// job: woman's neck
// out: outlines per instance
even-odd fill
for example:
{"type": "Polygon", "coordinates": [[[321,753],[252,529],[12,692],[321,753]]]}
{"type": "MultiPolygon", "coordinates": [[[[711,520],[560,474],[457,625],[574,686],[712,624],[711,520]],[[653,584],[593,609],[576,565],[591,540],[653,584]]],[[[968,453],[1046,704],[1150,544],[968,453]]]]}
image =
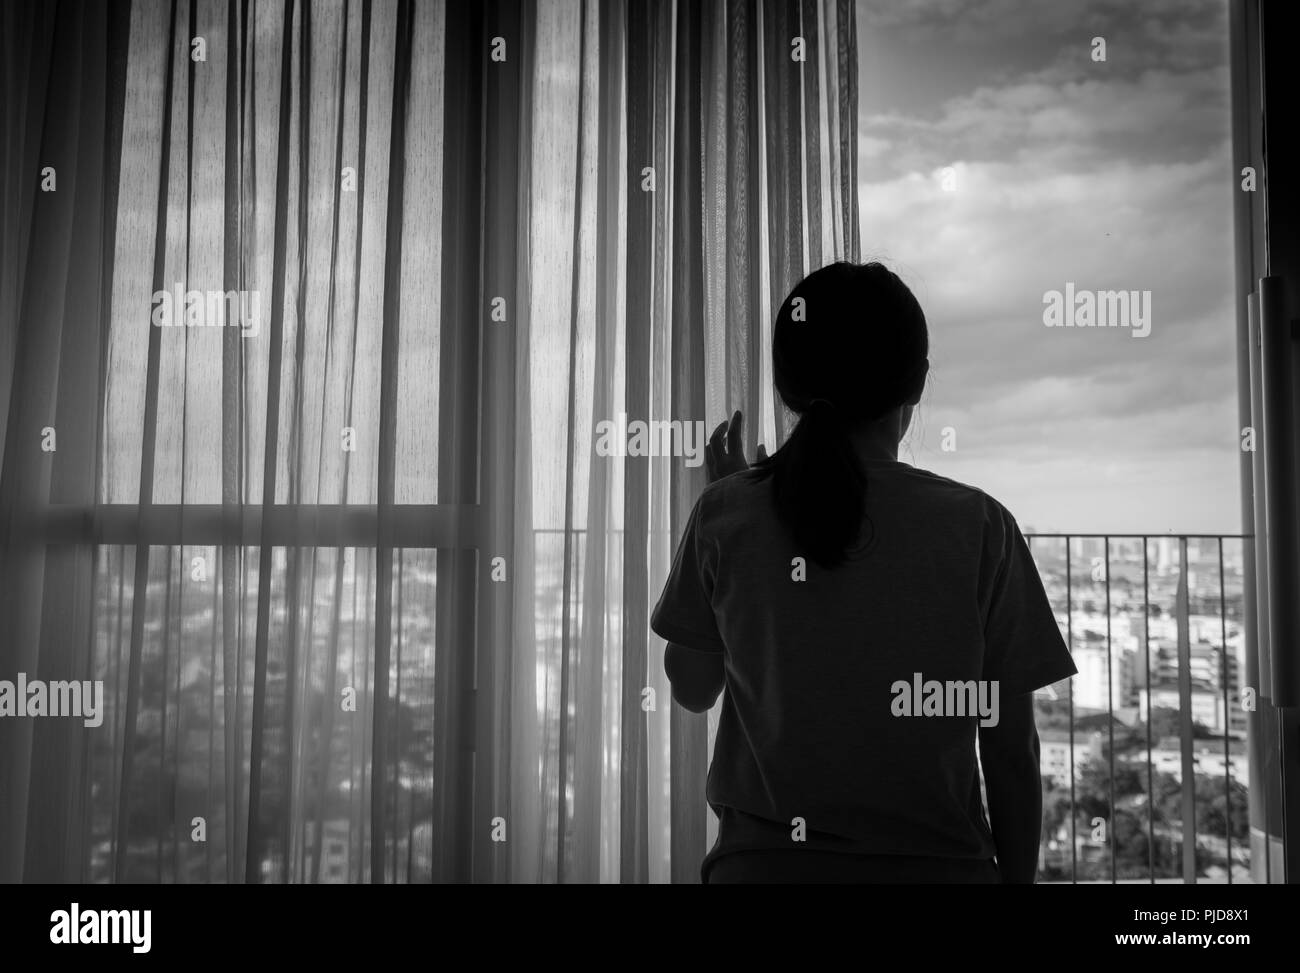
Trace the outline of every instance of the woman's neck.
{"type": "Polygon", "coordinates": [[[898,445],[911,419],[911,409],[898,408],[871,423],[854,430],[850,435],[859,458],[865,461],[898,461],[898,445]]]}

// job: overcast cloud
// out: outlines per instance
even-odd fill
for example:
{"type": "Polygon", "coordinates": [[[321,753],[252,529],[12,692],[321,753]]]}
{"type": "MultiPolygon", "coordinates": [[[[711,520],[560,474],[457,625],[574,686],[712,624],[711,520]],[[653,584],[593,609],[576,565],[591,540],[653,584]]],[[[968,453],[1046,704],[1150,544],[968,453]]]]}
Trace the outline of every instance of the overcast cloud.
{"type": "Polygon", "coordinates": [[[933,379],[904,459],[981,487],[1008,505],[1023,527],[1040,531],[1181,533],[1240,532],[1235,374],[1231,206],[1237,182],[1231,168],[1226,4],[1220,0],[1138,3],[1092,0],[1049,3],[863,0],[859,5],[860,87],[859,154],[863,256],[884,260],[913,287],[931,322],[933,379]],[[1135,339],[1128,329],[1048,329],[1042,324],[1043,294],[1071,282],[1079,289],[1151,291],[1151,335],[1135,339]],[[1090,60],[1094,36],[1106,38],[1106,62],[1090,60]],[[940,450],[943,428],[956,431],[956,452],[940,450]],[[946,193],[940,183],[951,166],[957,191],[946,193]]]}

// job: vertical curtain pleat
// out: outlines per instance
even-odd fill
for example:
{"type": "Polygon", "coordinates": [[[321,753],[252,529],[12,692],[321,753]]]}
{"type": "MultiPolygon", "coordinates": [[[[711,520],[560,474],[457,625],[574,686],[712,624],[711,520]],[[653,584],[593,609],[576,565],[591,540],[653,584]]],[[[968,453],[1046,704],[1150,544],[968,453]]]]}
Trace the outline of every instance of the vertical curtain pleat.
{"type": "MultiPolygon", "coordinates": [[[[356,176],[356,185],[348,197],[354,201],[350,207],[340,203],[336,229],[340,237],[346,233],[352,252],[349,259],[346,249],[331,264],[331,335],[336,326],[347,329],[336,336],[342,366],[331,374],[346,373],[342,402],[334,401],[343,429],[354,429],[354,393],[357,381],[356,352],[360,327],[360,305],[358,284],[361,274],[360,228],[365,224],[367,133],[372,6],[370,0],[345,5],[342,78],[343,99],[339,108],[339,172],[335,174],[341,202],[345,168],[351,168],[356,176]],[[346,98],[351,76],[347,65],[358,65],[354,97],[346,98]],[[350,316],[346,306],[337,309],[333,288],[338,287],[339,301],[350,299],[350,316]],[[350,135],[353,111],[356,115],[355,137],[350,135]],[[356,165],[343,166],[345,158],[356,165]],[[351,40],[358,37],[354,53],[351,40]]],[[[345,583],[351,580],[354,619],[358,559],[341,550],[334,553],[335,561],[328,642],[322,725],[312,849],[312,881],[319,881],[324,857],[330,775],[333,765],[333,743],[339,706],[338,676],[345,583]]],[[[349,500],[352,452],[343,450],[336,494],[343,504],[349,500]]],[[[355,661],[355,638],[349,656],[355,661]]],[[[347,687],[355,689],[355,678],[347,687]]]]}
{"type": "Polygon", "coordinates": [[[373,724],[371,752],[370,879],[377,884],[385,881],[387,772],[389,757],[390,713],[389,676],[392,630],[394,532],[392,519],[395,490],[395,429],[397,409],[397,361],[399,341],[407,107],[410,92],[413,0],[399,0],[393,73],[388,186],[380,386],[378,488],[378,533],[376,550],[375,637],[373,672],[373,724]]]}
{"type": "Polygon", "coordinates": [[[483,321],[481,503],[483,511],[480,575],[484,580],[478,604],[478,649],[474,679],[475,704],[474,881],[505,882],[512,875],[510,842],[523,834],[528,822],[512,817],[511,689],[515,676],[511,650],[515,637],[511,605],[520,581],[520,555],[514,548],[518,389],[516,379],[520,324],[527,303],[520,279],[520,245],[528,211],[520,180],[527,174],[530,147],[526,124],[532,49],[531,5],[517,0],[495,0],[487,5],[482,45],[499,36],[505,43],[506,60],[483,62],[482,193],[482,259],[477,320],[483,321]],[[499,296],[506,300],[506,321],[497,323],[488,317],[489,303],[499,296]],[[505,820],[507,841],[493,840],[493,819],[505,820]],[[505,580],[493,580],[494,560],[500,557],[505,580]]]}
{"type": "MultiPolygon", "coordinates": [[[[820,67],[823,56],[820,41],[820,0],[802,0],[799,10],[799,36],[803,39],[805,58],[798,68],[798,89],[803,96],[798,121],[797,140],[801,150],[800,175],[802,180],[804,223],[804,263],[799,272],[801,276],[823,264],[822,233],[821,142],[820,109],[821,96],[820,67]]],[[[778,409],[778,438],[783,438],[783,416],[778,409]]]]}
{"type": "MultiPolygon", "coordinates": [[[[23,305],[23,319],[49,329],[48,344],[38,348],[18,342],[10,418],[24,418],[28,424],[12,426],[6,442],[26,451],[38,448],[28,475],[45,484],[37,488],[53,502],[75,505],[93,519],[97,467],[96,432],[100,406],[102,329],[80,309],[104,307],[106,282],[111,280],[111,248],[116,194],[109,186],[117,166],[110,154],[120,136],[122,18],[130,9],[121,5],[94,10],[80,25],[60,19],[55,26],[53,64],[78,64],[62,84],[51,79],[40,161],[55,168],[58,187],[32,209],[36,219],[53,223],[51,237],[37,229],[23,292],[46,306],[23,305]],[[57,432],[59,450],[40,454],[40,430],[47,425],[57,432]],[[26,397],[52,406],[44,415],[24,415],[26,397]]],[[[26,752],[17,755],[15,770],[30,775],[28,785],[4,790],[8,807],[0,816],[25,813],[25,851],[10,857],[5,847],[4,880],[75,881],[81,879],[86,845],[84,826],[89,732],[79,721],[43,720],[27,726],[31,734],[0,732],[0,760],[8,763],[15,742],[26,752]],[[41,769],[59,767],[57,776],[41,769]]],[[[63,604],[92,604],[95,594],[93,546],[81,543],[48,546],[43,559],[22,540],[12,569],[44,572],[43,590],[57,595],[25,604],[8,601],[23,594],[5,586],[6,639],[37,631],[25,619],[40,613],[34,663],[14,667],[41,681],[94,678],[90,650],[94,642],[88,613],[67,611],[63,604]]],[[[17,641],[0,653],[5,674],[27,647],[17,641]]],[[[13,510],[9,506],[15,484],[2,489],[6,521],[13,510]]],[[[35,183],[42,177],[36,169],[23,167],[35,183]]],[[[5,474],[20,473],[6,461],[5,474]]]]}
{"type": "MultiPolygon", "coordinates": [[[[727,409],[741,408],[753,421],[758,418],[760,393],[757,378],[762,353],[759,320],[764,303],[760,264],[760,199],[763,189],[760,177],[760,152],[758,114],[762,106],[758,67],[759,27],[757,5],[741,0],[729,0],[727,11],[728,119],[727,159],[729,196],[726,221],[727,409]]],[[[752,420],[745,431],[747,440],[755,441],[755,424],[752,420]]]]}
{"type": "MultiPolygon", "coordinates": [[[[315,265],[310,203],[314,188],[310,165],[319,148],[313,141],[313,93],[317,83],[312,49],[325,32],[313,30],[312,5],[304,4],[299,14],[295,109],[295,228],[296,278],[293,291],[294,353],[290,402],[288,501],[292,505],[319,500],[315,482],[320,468],[319,457],[312,458],[311,420],[315,413],[313,390],[307,389],[309,368],[315,373],[316,358],[326,345],[319,332],[319,316],[308,313],[309,268],[315,265]]],[[[315,548],[294,546],[286,550],[285,595],[283,714],[279,725],[280,748],[279,815],[277,840],[280,858],[279,879],[286,883],[294,878],[296,861],[299,758],[297,751],[303,722],[299,683],[311,663],[311,619],[303,614],[310,607],[315,586],[317,555],[315,548]]],[[[299,507],[294,510],[299,526],[320,526],[299,507]]],[[[377,626],[392,613],[387,610],[376,613],[377,626]]],[[[383,531],[377,541],[382,548],[383,531]]]]}
{"type": "MultiPolygon", "coordinates": [[[[32,739],[32,767],[61,766],[64,775],[33,774],[29,805],[25,881],[68,881],[80,878],[83,844],[81,802],[86,798],[81,786],[87,767],[85,747],[88,732],[75,721],[41,721],[32,739]]],[[[96,465],[95,424],[85,422],[85,415],[98,415],[99,364],[102,333],[94,327],[81,329],[65,326],[61,331],[55,427],[61,435],[63,451],[52,454],[51,501],[93,508],[96,465]]],[[[75,183],[77,229],[68,254],[70,266],[85,268],[85,273],[68,279],[64,308],[76,308],[81,301],[102,303],[105,265],[107,178],[104,169],[110,107],[94,84],[83,85],[84,108],[80,113],[77,140],[75,183]]],[[[93,678],[88,651],[93,642],[88,616],[64,611],[59,603],[64,598],[81,604],[94,597],[94,548],[88,544],[64,544],[47,549],[45,591],[60,593],[44,605],[38,678],[49,680],[93,678]]],[[[106,51],[94,32],[109,29],[101,11],[97,11],[81,38],[86,81],[107,82],[106,51]]]]}
{"type": "MultiPolygon", "coordinates": [[[[770,346],[770,323],[775,312],[790,290],[805,275],[803,182],[800,79],[805,62],[794,57],[808,57],[808,48],[817,46],[800,34],[801,0],[764,0],[764,85],[767,134],[765,142],[768,203],[767,235],[769,252],[769,289],[764,318],[764,349],[770,346]]],[[[779,403],[773,404],[778,441],[785,433],[784,412],[779,403]]]]}
{"type": "MultiPolygon", "coordinates": [[[[649,362],[653,305],[654,195],[646,187],[647,169],[653,169],[656,14],[657,4],[649,0],[628,0],[627,90],[627,221],[625,363],[625,411],[628,423],[650,420],[649,362]]],[[[649,514],[649,460],[642,455],[624,458],[621,640],[622,644],[620,881],[640,884],[648,879],[648,782],[647,725],[641,706],[641,691],[647,677],[647,569],[649,514]]]]}
{"type": "MultiPolygon", "coordinates": [[[[650,394],[649,419],[659,422],[670,421],[671,396],[676,377],[671,372],[672,299],[671,272],[675,242],[672,202],[676,194],[673,160],[673,103],[677,79],[675,69],[675,2],[665,0],[655,5],[655,15],[652,161],[656,175],[656,188],[651,194],[653,213],[653,232],[651,330],[648,360],[650,394]]],[[[647,788],[648,856],[650,867],[645,881],[668,882],[671,840],[671,795],[661,783],[669,780],[671,761],[671,722],[654,711],[643,714],[647,738],[647,777],[656,784],[647,788]]],[[[674,460],[662,450],[653,450],[648,463],[650,479],[649,498],[647,606],[654,603],[670,564],[674,546],[669,530],[670,508],[670,473],[674,460]]],[[[651,632],[647,637],[645,687],[667,701],[671,692],[663,667],[665,641],[651,632]]]]}
{"type": "MultiPolygon", "coordinates": [[[[574,881],[609,881],[617,876],[618,859],[608,852],[602,836],[613,829],[606,824],[620,806],[618,789],[608,788],[602,766],[605,749],[605,683],[615,661],[607,653],[609,601],[616,579],[607,578],[610,559],[621,556],[621,548],[614,542],[610,462],[591,461],[586,486],[586,528],[582,567],[581,623],[577,651],[577,682],[574,712],[574,801],[571,875],[574,881]]],[[[618,316],[618,241],[620,226],[621,83],[625,49],[623,38],[625,8],[622,2],[585,5],[584,11],[597,19],[597,39],[587,52],[598,93],[595,116],[595,251],[587,265],[594,276],[591,375],[592,392],[589,430],[613,413],[618,316]]],[[[581,80],[584,84],[590,71],[584,61],[581,80]]]]}
{"type": "Polygon", "coordinates": [[[572,673],[573,599],[571,592],[574,576],[575,544],[574,521],[574,458],[576,446],[577,407],[576,397],[581,267],[581,238],[584,165],[582,156],[585,114],[588,109],[582,68],[586,60],[588,45],[585,0],[579,4],[578,28],[577,131],[575,139],[574,198],[572,226],[569,333],[566,401],[566,446],[562,553],[560,663],[559,667],[558,788],[559,793],[556,853],[556,881],[565,882],[571,816],[569,805],[572,723],[569,717],[572,673]]]}
{"type": "MultiPolygon", "coordinates": [[[[230,39],[230,55],[225,66],[225,150],[224,157],[222,287],[226,291],[240,291],[245,287],[244,240],[245,175],[243,157],[246,117],[245,71],[248,64],[249,13],[247,0],[229,3],[227,10],[227,35],[230,39]]],[[[241,683],[238,667],[239,601],[233,594],[239,590],[243,550],[231,543],[220,546],[214,586],[214,647],[219,631],[221,656],[220,681],[215,660],[211,663],[210,726],[217,726],[217,709],[221,711],[223,766],[222,807],[238,806],[236,785],[241,769],[237,756],[240,751],[233,688],[241,683]]],[[[223,532],[227,537],[242,532],[244,503],[243,463],[245,436],[242,340],[236,330],[228,329],[222,336],[221,387],[221,492],[223,532]]],[[[226,882],[235,882],[238,876],[235,864],[240,856],[237,824],[224,814],[209,839],[209,853],[220,839],[224,852],[226,882]]],[[[210,793],[207,804],[214,806],[210,793]]]]}
{"type": "MultiPolygon", "coordinates": [[[[337,362],[342,358],[336,336],[340,225],[343,218],[342,171],[344,167],[345,115],[349,60],[348,40],[352,2],[344,0],[340,16],[338,48],[338,86],[333,105],[326,110],[326,117],[333,116],[334,133],[331,172],[333,218],[330,223],[323,358],[323,370],[326,375],[338,374],[337,362]]],[[[319,882],[324,840],[324,810],[331,773],[330,749],[335,723],[333,705],[321,707],[321,727],[316,747],[310,748],[306,735],[300,733],[301,751],[295,762],[299,775],[296,783],[300,800],[314,805],[312,818],[298,832],[295,851],[298,857],[295,879],[305,881],[309,869],[312,882],[319,882]]],[[[318,552],[312,561],[309,587],[307,652],[311,655],[314,645],[316,587],[320,568],[322,588],[327,585],[332,613],[326,636],[322,700],[333,700],[336,694],[338,657],[338,629],[344,574],[344,559],[338,551],[318,552]]],[[[327,442],[327,418],[339,400],[323,392],[318,447],[320,453],[315,494],[318,502],[336,491],[326,480],[324,456],[333,442],[327,442]]],[[[303,698],[306,703],[313,661],[309,658],[304,675],[303,698]]],[[[341,486],[346,490],[346,473],[341,486]]]]}
{"type": "MultiPolygon", "coordinates": [[[[495,513],[497,528],[508,545],[507,586],[494,596],[505,601],[496,633],[492,693],[500,718],[489,739],[502,750],[493,754],[496,803],[489,810],[492,818],[504,817],[508,828],[504,865],[508,881],[539,882],[546,828],[538,766],[540,762],[536,665],[536,540],[533,523],[532,374],[533,311],[531,304],[534,247],[545,248],[546,241],[533,241],[530,216],[533,208],[534,109],[540,68],[538,9],[525,2],[519,14],[520,32],[514,48],[519,59],[519,158],[516,188],[518,202],[514,290],[509,294],[511,314],[506,337],[514,343],[508,351],[494,335],[497,352],[512,361],[512,414],[496,412],[498,427],[513,424],[507,432],[514,438],[492,448],[513,449],[510,456],[499,456],[493,461],[509,492],[510,514],[495,513]]],[[[497,850],[492,859],[494,874],[503,866],[497,850]]]]}
{"type": "MultiPolygon", "coordinates": [[[[119,882],[131,880],[131,853],[129,831],[133,813],[132,801],[142,677],[146,605],[141,593],[148,588],[150,571],[150,549],[142,543],[135,548],[133,594],[125,693],[123,738],[120,771],[118,820],[114,852],[114,879],[119,882]]],[[[153,244],[153,286],[155,292],[165,287],[166,233],[172,134],[175,109],[175,51],[178,41],[177,24],[179,4],[173,3],[168,35],[164,89],[163,144],[158,191],[156,234],[153,244]]],[[[158,410],[161,334],[158,328],[150,328],[144,390],[145,397],[139,481],[139,523],[142,529],[148,515],[153,496],[158,410]]]]}
{"type": "MultiPolygon", "coordinates": [[[[473,503],[477,497],[478,356],[481,325],[487,318],[480,273],[483,166],[483,73],[488,56],[483,7],[477,5],[447,4],[445,134],[442,240],[457,242],[442,249],[442,332],[439,419],[443,432],[439,445],[439,503],[473,503]]],[[[471,877],[473,845],[473,737],[474,703],[476,578],[487,580],[485,552],[456,547],[437,551],[437,603],[434,798],[434,880],[468,881],[471,877]]]]}
{"type": "MultiPolygon", "coordinates": [[[[271,287],[268,378],[265,413],[267,417],[263,463],[262,503],[264,510],[276,503],[280,406],[285,319],[284,311],[286,275],[290,163],[292,72],[295,0],[286,0],[281,48],[276,171],[274,242],[271,287]]],[[[271,517],[263,517],[258,566],[258,592],[255,636],[247,834],[244,881],[261,881],[264,834],[262,825],[264,780],[269,641],[274,550],[270,538],[271,517]]]]}
{"type": "Polygon", "coordinates": [[[838,213],[843,225],[843,246],[835,259],[860,260],[860,234],[857,201],[857,141],[856,137],[857,103],[856,0],[836,0],[838,83],[836,87],[839,136],[834,149],[840,156],[840,196],[838,213]]]}
{"type": "Polygon", "coordinates": [[[0,452],[6,448],[11,402],[16,372],[19,325],[31,253],[32,215],[40,194],[32,189],[32,181],[42,170],[42,141],[53,47],[57,4],[13,3],[0,6],[0,36],[3,40],[3,63],[0,67],[0,116],[5,134],[0,185],[0,452]]]}
{"type": "MultiPolygon", "coordinates": [[[[605,586],[603,567],[604,542],[594,526],[604,520],[604,466],[590,463],[585,485],[579,460],[591,415],[586,410],[586,351],[594,368],[599,360],[605,330],[595,324],[589,334],[584,326],[590,321],[585,300],[593,261],[587,258],[591,244],[584,245],[584,230],[591,216],[598,222],[606,183],[599,162],[602,126],[607,125],[608,100],[601,67],[605,59],[609,19],[599,4],[582,1],[577,8],[578,53],[575,80],[578,90],[573,158],[575,167],[570,294],[569,422],[566,473],[566,545],[572,549],[572,561],[566,555],[564,589],[566,659],[572,659],[567,693],[573,701],[568,730],[571,756],[568,762],[573,799],[566,816],[564,870],[557,870],[558,881],[594,882],[600,877],[600,808],[601,666],[604,655],[600,622],[605,586]],[[585,511],[587,530],[579,534],[576,527],[585,511]]],[[[591,373],[590,387],[593,415],[605,384],[591,373]]]]}
{"type": "MultiPolygon", "coordinates": [[[[673,105],[674,124],[673,193],[672,339],[670,365],[672,380],[671,417],[685,420],[705,414],[705,316],[703,152],[701,113],[707,94],[702,67],[702,47],[707,41],[703,4],[684,4],[678,11],[675,67],[677,84],[673,105]]],[[[708,760],[708,718],[671,705],[670,793],[673,797],[671,812],[671,881],[686,883],[699,881],[699,863],[706,850],[706,814],[704,786],[708,760]]],[[[703,466],[693,468],[674,463],[671,470],[669,535],[678,538],[704,483],[703,466]]]]}

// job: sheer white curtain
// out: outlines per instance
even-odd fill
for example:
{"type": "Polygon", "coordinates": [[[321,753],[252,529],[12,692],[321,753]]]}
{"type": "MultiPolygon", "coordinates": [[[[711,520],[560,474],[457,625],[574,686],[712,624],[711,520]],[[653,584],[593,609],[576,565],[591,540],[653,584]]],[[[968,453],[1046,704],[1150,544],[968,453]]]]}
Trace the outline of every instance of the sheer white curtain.
{"type": "Polygon", "coordinates": [[[25,133],[5,151],[3,247],[21,270],[0,277],[7,365],[0,523],[8,636],[0,644],[0,678],[104,680],[106,712],[98,728],[63,719],[0,720],[2,879],[146,881],[695,881],[713,820],[703,800],[709,724],[673,706],[648,617],[704,471],[675,456],[604,456],[595,449],[602,421],[671,420],[712,425],[737,406],[749,415],[749,447],[782,434],[767,357],[772,309],[806,270],[857,251],[853,5],[846,0],[490,2],[134,0],[5,11],[6,128],[25,133]],[[163,292],[181,296],[174,327],[158,326],[163,292]],[[43,165],[58,168],[58,192],[39,190],[43,165]],[[71,58],[77,71],[51,74],[50,61],[71,58]],[[57,451],[41,449],[44,428],[57,429],[57,451]]]}

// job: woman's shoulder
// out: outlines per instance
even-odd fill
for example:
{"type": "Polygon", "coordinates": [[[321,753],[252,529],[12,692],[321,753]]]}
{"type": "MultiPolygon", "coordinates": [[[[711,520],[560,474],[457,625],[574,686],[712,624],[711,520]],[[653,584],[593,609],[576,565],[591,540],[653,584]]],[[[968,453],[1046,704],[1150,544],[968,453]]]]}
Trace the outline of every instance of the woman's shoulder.
{"type": "MultiPolygon", "coordinates": [[[[1015,518],[1002,503],[980,487],[902,462],[868,465],[867,472],[869,494],[872,481],[890,480],[892,487],[877,494],[892,503],[903,503],[922,508],[924,515],[948,527],[964,524],[963,530],[974,530],[998,546],[1015,528],[1015,518]]],[[[770,471],[760,466],[728,475],[708,485],[700,496],[696,513],[701,531],[716,537],[735,529],[750,531],[773,520],[775,516],[770,471]]]]}
{"type": "Polygon", "coordinates": [[[950,523],[961,523],[983,535],[987,543],[1000,548],[1018,529],[1015,518],[1005,505],[983,488],[907,464],[900,464],[900,473],[907,481],[901,493],[938,514],[945,511],[952,517],[941,518],[950,523]]]}
{"type": "Polygon", "coordinates": [[[717,511],[738,504],[748,504],[766,496],[766,491],[770,489],[770,477],[764,468],[755,466],[745,470],[730,474],[708,484],[702,492],[699,502],[702,510],[717,511]]]}
{"type": "Polygon", "coordinates": [[[955,497],[963,498],[985,506],[992,512],[1005,513],[1006,509],[1002,503],[981,487],[935,473],[929,470],[905,464],[899,464],[907,475],[932,486],[936,491],[948,493],[955,497]]]}
{"type": "Polygon", "coordinates": [[[767,470],[760,467],[752,467],[746,470],[730,474],[707,485],[699,497],[696,514],[701,529],[712,531],[762,517],[768,513],[771,506],[771,480],[767,470]]]}

